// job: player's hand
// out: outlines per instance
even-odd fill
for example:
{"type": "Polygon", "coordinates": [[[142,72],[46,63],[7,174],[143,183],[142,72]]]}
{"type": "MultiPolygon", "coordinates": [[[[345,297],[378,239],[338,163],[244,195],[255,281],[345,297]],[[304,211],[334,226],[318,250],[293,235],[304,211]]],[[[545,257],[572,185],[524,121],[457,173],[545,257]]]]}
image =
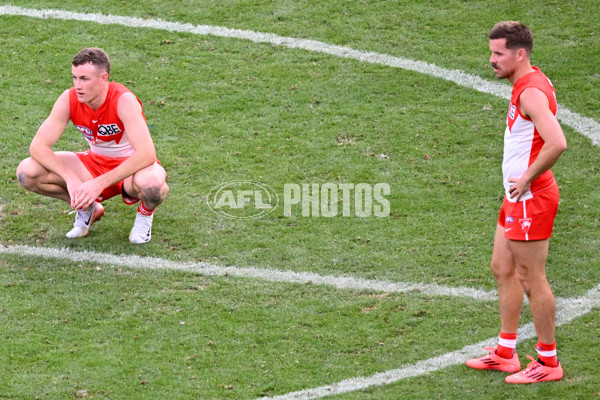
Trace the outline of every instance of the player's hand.
{"type": "Polygon", "coordinates": [[[518,178],[508,178],[508,182],[512,184],[509,190],[510,197],[511,199],[515,198],[515,201],[519,201],[521,197],[530,189],[530,183],[522,177],[518,178]]]}
{"type": "Polygon", "coordinates": [[[66,183],[71,202],[70,203],[71,207],[73,207],[73,203],[78,187],[82,184],[82,180],[78,177],[74,175],[73,177],[65,178],[66,183]]]}
{"type": "Polygon", "coordinates": [[[71,195],[71,207],[77,210],[85,209],[92,205],[94,202],[100,195],[103,189],[97,182],[95,179],[92,179],[82,183],[78,186],[73,195],[71,195]]]}

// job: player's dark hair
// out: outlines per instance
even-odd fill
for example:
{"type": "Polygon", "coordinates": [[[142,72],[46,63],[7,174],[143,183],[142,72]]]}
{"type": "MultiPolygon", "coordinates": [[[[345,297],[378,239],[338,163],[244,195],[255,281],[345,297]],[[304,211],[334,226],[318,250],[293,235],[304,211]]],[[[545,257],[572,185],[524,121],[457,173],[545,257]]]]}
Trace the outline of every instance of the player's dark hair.
{"type": "Polygon", "coordinates": [[[528,56],[530,55],[533,47],[533,36],[531,30],[524,24],[518,21],[500,21],[493,27],[488,36],[489,39],[499,39],[506,38],[506,46],[508,49],[515,50],[522,48],[526,50],[528,56]]]}
{"type": "Polygon", "coordinates": [[[110,60],[108,55],[103,49],[99,48],[85,48],[76,54],[73,59],[72,64],[74,66],[78,66],[89,63],[104,70],[110,75],[110,60]]]}

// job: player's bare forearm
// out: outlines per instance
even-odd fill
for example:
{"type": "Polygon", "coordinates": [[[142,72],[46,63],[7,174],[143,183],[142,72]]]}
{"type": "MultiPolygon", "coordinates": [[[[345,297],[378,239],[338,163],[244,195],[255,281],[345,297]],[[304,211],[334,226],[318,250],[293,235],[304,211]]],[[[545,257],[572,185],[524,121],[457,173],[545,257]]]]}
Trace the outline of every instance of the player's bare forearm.
{"type": "Polygon", "coordinates": [[[134,174],[140,170],[153,164],[156,160],[154,153],[147,153],[136,151],[126,160],[116,168],[96,178],[102,185],[105,188],[114,184],[134,174]]]}
{"type": "Polygon", "coordinates": [[[31,157],[47,170],[62,178],[66,183],[75,176],[73,172],[64,165],[58,158],[52,148],[48,144],[34,138],[30,147],[30,153],[31,157]]]}
{"type": "Polygon", "coordinates": [[[105,173],[91,180],[81,183],[72,195],[72,199],[71,206],[76,209],[84,209],[90,206],[100,195],[104,189],[132,175],[141,169],[153,164],[156,160],[151,158],[149,154],[145,154],[136,152],[116,168],[105,173]]]}
{"type": "Polygon", "coordinates": [[[67,182],[74,174],[59,161],[51,147],[59,140],[69,120],[69,114],[68,91],[65,91],[56,101],[50,114],[39,128],[31,143],[29,150],[32,158],[45,168],[50,171],[61,177],[67,182]]]}
{"type": "Polygon", "coordinates": [[[546,143],[542,148],[537,158],[529,167],[523,175],[523,178],[530,183],[549,169],[554,165],[566,148],[567,147],[558,146],[552,143],[546,143]]]}

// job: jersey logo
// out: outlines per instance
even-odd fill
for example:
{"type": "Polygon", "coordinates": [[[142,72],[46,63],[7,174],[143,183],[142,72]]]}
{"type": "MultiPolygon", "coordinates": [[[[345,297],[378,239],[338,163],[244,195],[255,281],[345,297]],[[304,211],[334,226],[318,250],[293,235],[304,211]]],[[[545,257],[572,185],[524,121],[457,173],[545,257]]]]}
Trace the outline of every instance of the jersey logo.
{"type": "Polygon", "coordinates": [[[115,135],[121,133],[121,131],[118,125],[116,124],[104,124],[98,126],[98,135],[101,136],[110,136],[115,135]]]}
{"type": "Polygon", "coordinates": [[[516,105],[515,107],[515,105],[511,103],[509,110],[509,111],[508,115],[511,120],[515,118],[516,105]]]}
{"type": "Polygon", "coordinates": [[[93,133],[91,129],[81,125],[75,125],[76,128],[81,132],[85,139],[89,140],[87,141],[95,142],[95,139],[93,133]]]}

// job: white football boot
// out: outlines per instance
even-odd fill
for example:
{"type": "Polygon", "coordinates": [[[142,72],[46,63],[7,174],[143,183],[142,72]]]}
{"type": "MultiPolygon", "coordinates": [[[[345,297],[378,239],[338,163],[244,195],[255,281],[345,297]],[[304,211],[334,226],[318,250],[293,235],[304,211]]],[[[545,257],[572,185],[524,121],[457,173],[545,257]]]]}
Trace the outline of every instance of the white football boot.
{"type": "Polygon", "coordinates": [[[151,232],[153,219],[153,215],[147,216],[144,215],[139,212],[137,212],[135,220],[134,225],[130,233],[129,238],[130,243],[135,244],[141,244],[149,242],[151,238],[151,232]]]}
{"type": "Polygon", "coordinates": [[[104,216],[104,208],[101,203],[95,202],[86,210],[77,210],[75,221],[73,227],[66,235],[66,237],[71,239],[83,237],[89,235],[89,231],[92,224],[97,221],[101,219],[102,216],[104,216]]]}

